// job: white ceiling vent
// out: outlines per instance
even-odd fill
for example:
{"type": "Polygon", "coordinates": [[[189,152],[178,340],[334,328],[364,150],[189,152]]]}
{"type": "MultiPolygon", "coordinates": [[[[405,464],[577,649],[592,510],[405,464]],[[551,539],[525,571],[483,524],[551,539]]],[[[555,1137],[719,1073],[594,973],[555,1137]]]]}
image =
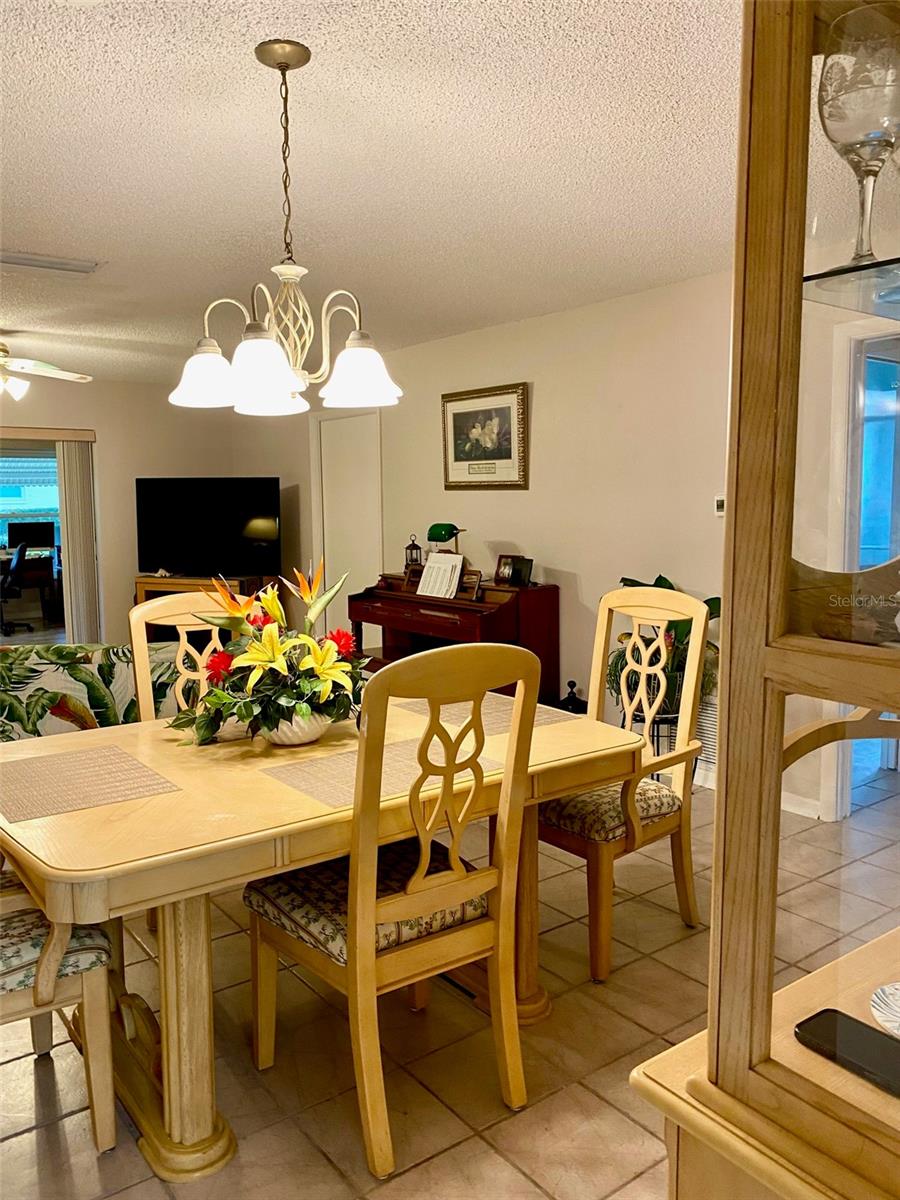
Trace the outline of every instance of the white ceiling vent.
{"type": "Polygon", "coordinates": [[[94,261],[69,258],[54,257],[24,252],[0,250],[0,262],[5,266],[12,266],[22,268],[81,274],[91,274],[98,268],[98,262],[94,261]]]}

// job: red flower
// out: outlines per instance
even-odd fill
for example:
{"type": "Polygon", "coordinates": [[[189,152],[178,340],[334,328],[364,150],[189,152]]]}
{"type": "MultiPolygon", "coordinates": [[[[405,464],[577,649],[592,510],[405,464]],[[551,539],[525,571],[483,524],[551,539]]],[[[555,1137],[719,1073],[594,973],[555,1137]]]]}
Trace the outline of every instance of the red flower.
{"type": "Polygon", "coordinates": [[[353,653],[356,649],[356,644],[354,636],[350,631],[343,629],[335,629],[327,634],[325,640],[330,640],[336,645],[339,656],[343,659],[353,653]]]}
{"type": "Polygon", "coordinates": [[[250,615],[247,619],[248,623],[255,628],[260,629],[273,622],[274,618],[267,613],[262,612],[250,615]]]}
{"type": "Polygon", "coordinates": [[[207,679],[214,684],[221,684],[226,674],[231,674],[231,666],[234,656],[225,651],[214,651],[207,661],[207,679]]]}

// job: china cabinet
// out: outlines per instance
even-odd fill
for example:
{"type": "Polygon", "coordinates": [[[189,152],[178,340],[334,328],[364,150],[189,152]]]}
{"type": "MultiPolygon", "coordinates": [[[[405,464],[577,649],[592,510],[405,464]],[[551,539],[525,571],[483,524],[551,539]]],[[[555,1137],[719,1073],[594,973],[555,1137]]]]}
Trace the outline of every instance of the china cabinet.
{"type": "MultiPolygon", "coordinates": [[[[900,932],[890,929],[898,899],[859,913],[885,912],[877,928],[853,938],[851,954],[811,956],[792,971],[796,980],[773,994],[776,959],[801,917],[838,941],[854,924],[853,904],[828,880],[790,879],[806,906],[779,898],[779,851],[788,826],[804,820],[782,812],[782,773],[836,750],[841,738],[896,739],[900,701],[900,559],[896,542],[899,491],[883,471],[871,486],[886,533],[881,547],[862,546],[858,511],[863,491],[848,488],[861,459],[852,358],[867,335],[900,345],[900,285],[896,244],[875,247],[894,256],[803,278],[811,103],[831,24],[855,6],[838,0],[746,0],[736,249],[722,671],[708,1029],[636,1069],[632,1086],[666,1114],[672,1200],[771,1200],[775,1197],[883,1200],[900,1195],[900,1100],[800,1045],[793,1033],[796,1023],[824,1008],[837,1008],[875,1026],[869,1003],[875,987],[900,979],[900,932]],[[794,729],[800,709],[810,721],[794,729]]],[[[884,802],[862,818],[836,807],[848,825],[820,835],[839,848],[871,838],[871,846],[896,844],[898,815],[888,781],[884,802]]],[[[876,31],[900,30],[900,5],[872,5],[876,31]]],[[[898,209],[895,171],[881,179],[879,203],[898,209]]],[[[896,384],[885,416],[893,421],[895,482],[899,423],[896,384]]],[[[855,855],[833,853],[837,869],[855,855]]]]}

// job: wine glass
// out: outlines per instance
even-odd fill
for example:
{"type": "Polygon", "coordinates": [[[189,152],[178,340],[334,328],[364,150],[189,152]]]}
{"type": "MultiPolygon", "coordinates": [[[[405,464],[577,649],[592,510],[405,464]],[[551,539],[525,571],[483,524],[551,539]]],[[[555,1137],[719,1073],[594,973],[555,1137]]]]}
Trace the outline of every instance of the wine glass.
{"type": "Polygon", "coordinates": [[[883,166],[900,143],[900,3],[896,0],[888,0],[884,3],[864,5],[851,10],[834,20],[829,29],[818,94],[818,104],[822,128],[835,149],[848,163],[856,175],[859,189],[859,216],[856,246],[851,264],[859,265],[876,261],[871,246],[871,222],[875,183],[883,166]]]}

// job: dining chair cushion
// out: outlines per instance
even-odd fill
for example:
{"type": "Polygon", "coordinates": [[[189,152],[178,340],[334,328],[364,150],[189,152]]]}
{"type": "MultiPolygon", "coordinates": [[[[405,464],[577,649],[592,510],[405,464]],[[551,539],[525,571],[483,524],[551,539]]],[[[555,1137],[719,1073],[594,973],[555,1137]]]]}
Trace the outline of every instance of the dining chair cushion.
{"type": "MultiPolygon", "coordinates": [[[[265,920],[341,964],[347,963],[349,856],[248,883],[244,892],[244,904],[265,920]]],[[[487,916],[487,897],[482,895],[460,906],[439,910],[426,917],[396,922],[385,922],[376,925],[376,950],[381,951],[487,916]]],[[[377,893],[379,898],[402,891],[415,870],[419,859],[418,838],[379,847],[377,893]]],[[[430,873],[449,869],[449,857],[446,847],[433,842],[430,873]]],[[[463,860],[468,870],[474,868],[463,860]]]]}
{"type": "MultiPolygon", "coordinates": [[[[621,801],[621,783],[615,783],[596,788],[574,796],[546,802],[540,806],[540,820],[545,824],[575,835],[587,841],[602,842],[615,841],[625,837],[626,830],[621,801]]],[[[643,779],[637,787],[636,805],[643,824],[651,823],[677,811],[681,806],[681,800],[668,786],[655,780],[643,779]]]]}
{"type": "MultiPolygon", "coordinates": [[[[39,909],[25,909],[0,918],[0,994],[30,988],[34,985],[37,963],[51,928],[50,923],[39,909]]],[[[63,955],[57,973],[57,978],[65,978],[108,964],[111,957],[110,942],[105,932],[97,926],[73,925],[68,947],[63,955]]]]}

